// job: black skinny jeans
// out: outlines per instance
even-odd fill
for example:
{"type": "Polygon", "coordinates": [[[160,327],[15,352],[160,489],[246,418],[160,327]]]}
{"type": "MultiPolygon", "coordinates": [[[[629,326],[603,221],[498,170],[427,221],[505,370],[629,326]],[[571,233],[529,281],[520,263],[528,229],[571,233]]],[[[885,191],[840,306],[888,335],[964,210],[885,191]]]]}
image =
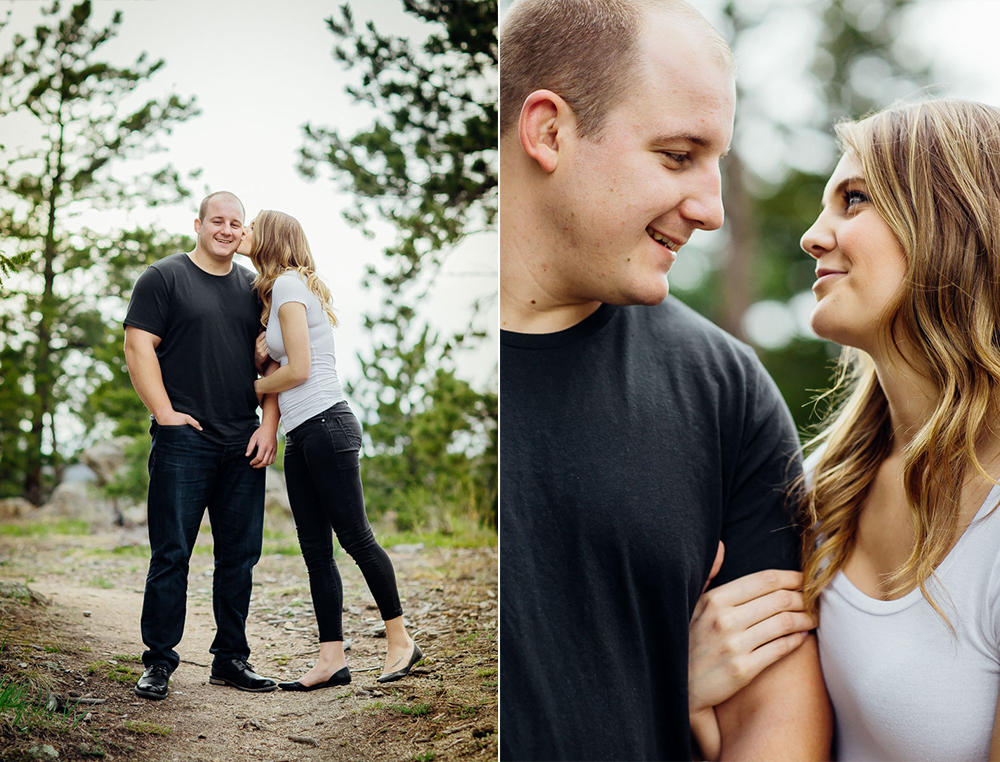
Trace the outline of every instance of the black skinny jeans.
{"type": "Polygon", "coordinates": [[[341,578],[333,556],[333,530],[344,549],[359,566],[384,620],[402,616],[402,611],[392,564],[387,554],[376,541],[366,515],[359,463],[359,455],[362,439],[361,426],[345,401],[341,402],[286,432],[284,462],[287,490],[301,549],[306,563],[321,642],[343,641],[342,619],[343,591],[341,578]]]}

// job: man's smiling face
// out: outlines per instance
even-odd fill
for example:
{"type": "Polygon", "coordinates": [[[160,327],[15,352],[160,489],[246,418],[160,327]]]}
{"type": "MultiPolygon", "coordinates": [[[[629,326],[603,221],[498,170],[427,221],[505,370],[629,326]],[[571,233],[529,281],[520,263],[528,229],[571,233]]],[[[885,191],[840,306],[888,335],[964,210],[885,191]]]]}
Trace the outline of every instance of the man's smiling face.
{"type": "Polygon", "coordinates": [[[215,259],[227,259],[232,257],[240,243],[242,237],[243,211],[239,203],[233,198],[222,195],[210,200],[204,220],[195,220],[195,226],[199,247],[215,259]]]}
{"type": "Polygon", "coordinates": [[[563,181],[551,199],[549,213],[563,231],[563,246],[546,254],[562,284],[567,284],[568,301],[592,300],[618,304],[657,304],[667,296],[666,273],[695,229],[716,230],[723,222],[719,159],[727,152],[732,135],[735,98],[734,77],[702,34],[687,21],[668,14],[651,13],[641,36],[637,81],[609,112],[599,136],[574,139],[570,150],[559,152],[563,181]]]}

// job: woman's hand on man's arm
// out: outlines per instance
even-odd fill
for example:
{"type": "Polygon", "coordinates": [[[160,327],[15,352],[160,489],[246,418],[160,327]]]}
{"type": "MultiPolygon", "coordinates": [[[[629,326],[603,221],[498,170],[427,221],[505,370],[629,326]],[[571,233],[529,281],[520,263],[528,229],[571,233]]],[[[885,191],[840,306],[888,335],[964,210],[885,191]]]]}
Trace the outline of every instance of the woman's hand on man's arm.
{"type": "MultiPolygon", "coordinates": [[[[689,629],[689,704],[692,733],[704,759],[718,759],[721,752],[721,736],[714,708],[736,694],[765,669],[801,646],[816,623],[805,611],[801,592],[802,576],[800,572],[781,570],[764,570],[735,580],[703,594],[696,605],[689,629]]],[[[709,580],[715,577],[722,563],[724,549],[721,543],[709,580]]]]}

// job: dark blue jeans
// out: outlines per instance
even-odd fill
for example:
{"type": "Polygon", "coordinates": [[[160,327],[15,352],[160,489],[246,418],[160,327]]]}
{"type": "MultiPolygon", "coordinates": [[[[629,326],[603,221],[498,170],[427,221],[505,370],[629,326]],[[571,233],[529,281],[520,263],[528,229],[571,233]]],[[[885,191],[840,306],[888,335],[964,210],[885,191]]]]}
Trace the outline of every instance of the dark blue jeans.
{"type": "Polygon", "coordinates": [[[180,660],[174,648],[180,642],[184,630],[189,562],[206,506],[209,513],[214,542],[213,608],[218,631],[210,649],[217,662],[234,657],[249,658],[250,651],[245,632],[252,587],[252,571],[261,554],[264,507],[265,470],[251,468],[243,446],[224,446],[209,441],[190,426],[160,426],[154,422],[151,427],[152,442],[149,460],[150,479],[147,508],[151,556],[141,616],[141,634],[147,649],[142,656],[145,666],[161,662],[175,670],[180,660]]]}
{"type": "Polygon", "coordinates": [[[301,548],[307,568],[321,642],[343,641],[342,620],[343,592],[341,577],[333,556],[333,531],[344,549],[359,566],[385,621],[403,615],[392,564],[387,554],[376,541],[366,515],[359,463],[362,432],[359,422],[345,402],[341,402],[286,432],[284,462],[287,490],[301,548]]]}

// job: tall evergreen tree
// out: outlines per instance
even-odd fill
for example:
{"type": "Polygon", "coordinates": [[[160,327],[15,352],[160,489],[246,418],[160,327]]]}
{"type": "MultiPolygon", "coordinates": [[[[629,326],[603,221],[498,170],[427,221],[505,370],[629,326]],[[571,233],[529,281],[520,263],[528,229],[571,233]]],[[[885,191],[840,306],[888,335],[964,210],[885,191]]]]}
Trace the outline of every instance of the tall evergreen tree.
{"type": "Polygon", "coordinates": [[[108,313],[138,267],[155,257],[167,238],[153,231],[131,231],[110,234],[72,226],[79,212],[175,201],[187,194],[176,171],[171,166],[127,180],[112,172],[126,159],[143,157],[158,149],[154,139],[197,112],[193,101],[174,96],[138,102],[132,93],[165,65],[161,59],[150,63],[142,53],[131,68],[120,68],[98,59],[98,50],[119,31],[123,15],[117,11],[108,25],[96,29],[91,23],[92,3],[84,0],[60,17],[59,1],[42,10],[43,21],[29,38],[17,34],[0,62],[0,120],[15,124],[24,141],[1,147],[0,181],[0,249],[27,257],[28,264],[14,278],[0,308],[0,376],[3,380],[0,439],[0,488],[9,493],[20,480],[20,492],[37,504],[44,495],[43,465],[57,463],[59,440],[56,412],[62,402],[82,401],[106,368],[93,352],[111,338],[108,313]]]}
{"type": "MultiPolygon", "coordinates": [[[[443,338],[417,310],[449,255],[471,233],[495,230],[497,207],[497,0],[401,0],[404,10],[430,24],[433,31],[419,47],[402,37],[381,34],[371,22],[358,30],[348,5],[326,23],[339,40],[334,57],[361,78],[361,85],[346,88],[356,101],[373,105],[379,113],[373,126],[347,138],[334,130],[307,125],[300,169],[309,178],[330,170],[341,186],[355,195],[356,205],[345,215],[350,222],[368,231],[372,218],[390,223],[399,231],[395,244],[386,249],[383,266],[369,268],[364,286],[381,291],[381,303],[364,318],[373,338],[371,354],[360,357],[364,379],[348,388],[376,417],[366,427],[375,452],[365,471],[368,485],[379,494],[372,504],[402,509],[401,502],[420,502],[419,491],[432,485],[464,485],[472,472],[482,481],[476,489],[459,489],[472,495],[473,510],[496,521],[496,393],[477,393],[454,375],[453,352],[485,335],[472,320],[468,330],[443,338]],[[460,465],[465,468],[465,476],[455,476],[460,465]]],[[[497,293],[493,282],[472,307],[473,314],[497,293]]]]}

